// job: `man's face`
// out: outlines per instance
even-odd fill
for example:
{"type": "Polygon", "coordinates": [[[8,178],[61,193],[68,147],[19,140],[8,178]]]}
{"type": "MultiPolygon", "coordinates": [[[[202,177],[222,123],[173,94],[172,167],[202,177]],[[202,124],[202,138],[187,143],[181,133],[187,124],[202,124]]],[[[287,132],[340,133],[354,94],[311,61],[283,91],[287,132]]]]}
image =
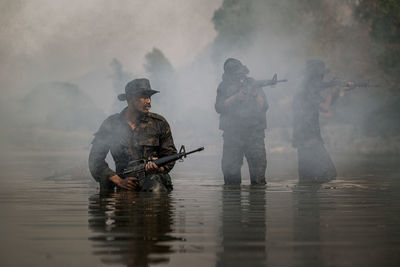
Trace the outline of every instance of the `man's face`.
{"type": "Polygon", "coordinates": [[[128,106],[131,106],[135,108],[138,112],[143,113],[148,113],[151,107],[151,96],[143,94],[138,94],[140,95],[135,95],[131,97],[128,101],[128,106]]]}

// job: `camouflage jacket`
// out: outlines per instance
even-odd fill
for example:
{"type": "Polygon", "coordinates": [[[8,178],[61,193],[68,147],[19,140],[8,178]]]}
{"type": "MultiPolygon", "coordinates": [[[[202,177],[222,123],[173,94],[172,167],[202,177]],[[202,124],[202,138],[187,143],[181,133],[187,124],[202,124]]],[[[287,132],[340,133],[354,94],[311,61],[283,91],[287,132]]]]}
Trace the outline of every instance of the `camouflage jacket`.
{"type": "MultiPolygon", "coordinates": [[[[119,173],[126,168],[128,163],[133,160],[144,159],[150,159],[153,157],[161,157],[177,153],[173,140],[169,124],[162,116],[154,113],[150,113],[140,119],[140,123],[133,131],[125,119],[125,113],[128,109],[124,109],[121,113],[112,115],[104,121],[95,135],[89,156],[89,168],[91,173],[95,180],[99,182],[119,173]],[[110,151],[115,163],[116,171],[113,171],[108,165],[105,159],[109,151],[110,151]]],[[[168,172],[173,168],[174,162],[164,166],[166,172],[168,172]]]]}
{"type": "Polygon", "coordinates": [[[243,85],[233,77],[230,77],[224,74],[223,80],[218,87],[215,106],[216,111],[220,114],[220,121],[219,128],[224,131],[236,131],[243,129],[246,131],[250,129],[259,129],[261,130],[266,128],[266,113],[268,106],[266,96],[262,88],[255,88],[256,95],[248,94],[246,99],[242,101],[237,101],[226,107],[224,104],[225,100],[232,96],[242,89],[243,85]],[[259,96],[263,97],[264,102],[263,107],[259,105],[256,99],[259,96]]]}

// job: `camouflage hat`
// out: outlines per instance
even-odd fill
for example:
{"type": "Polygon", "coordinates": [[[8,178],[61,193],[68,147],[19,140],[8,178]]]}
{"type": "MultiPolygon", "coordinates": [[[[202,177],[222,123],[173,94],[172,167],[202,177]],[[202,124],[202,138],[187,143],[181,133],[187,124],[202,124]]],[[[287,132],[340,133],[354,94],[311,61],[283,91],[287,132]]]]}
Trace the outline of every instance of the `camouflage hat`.
{"type": "Polygon", "coordinates": [[[135,79],[128,83],[127,84],[125,88],[125,93],[123,94],[118,95],[118,100],[123,101],[127,100],[127,94],[131,95],[144,94],[150,96],[156,93],[160,93],[158,92],[160,91],[152,90],[149,80],[145,78],[140,78],[142,79],[135,79]]]}
{"type": "Polygon", "coordinates": [[[325,67],[325,63],[321,60],[308,60],[306,64],[306,67],[305,72],[311,74],[326,74],[330,72],[330,69],[329,69],[325,67]]]}
{"type": "Polygon", "coordinates": [[[233,58],[229,58],[225,61],[224,66],[224,70],[226,73],[235,74],[248,74],[250,70],[237,59],[233,58]]]}

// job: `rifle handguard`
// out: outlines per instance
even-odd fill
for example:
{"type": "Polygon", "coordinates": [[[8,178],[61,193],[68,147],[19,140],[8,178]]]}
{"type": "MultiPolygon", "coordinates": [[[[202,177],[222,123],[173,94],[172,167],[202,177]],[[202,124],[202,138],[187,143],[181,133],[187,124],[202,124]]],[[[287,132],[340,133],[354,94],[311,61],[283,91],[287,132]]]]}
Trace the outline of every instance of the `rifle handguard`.
{"type": "Polygon", "coordinates": [[[187,152],[185,151],[185,147],[182,145],[180,150],[179,153],[167,156],[154,160],[153,161],[156,165],[160,167],[169,163],[183,158],[190,154],[204,150],[204,147],[201,147],[197,149],[187,152]]]}
{"type": "MultiPolygon", "coordinates": [[[[132,176],[137,178],[142,181],[145,177],[145,167],[148,161],[147,161],[143,159],[139,159],[141,160],[137,160],[129,162],[128,167],[118,174],[119,175],[123,177],[132,176]]],[[[183,158],[190,154],[204,150],[204,147],[201,147],[192,151],[186,152],[184,146],[182,146],[179,152],[175,154],[163,157],[152,161],[153,162],[159,167],[163,166],[169,163],[183,158]]]]}

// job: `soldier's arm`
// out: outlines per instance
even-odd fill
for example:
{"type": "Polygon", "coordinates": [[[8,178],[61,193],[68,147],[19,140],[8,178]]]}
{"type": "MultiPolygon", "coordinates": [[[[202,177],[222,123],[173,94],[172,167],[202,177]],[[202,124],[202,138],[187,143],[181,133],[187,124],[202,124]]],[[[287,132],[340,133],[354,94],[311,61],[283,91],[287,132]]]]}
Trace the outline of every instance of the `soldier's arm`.
{"type": "Polygon", "coordinates": [[[322,98],[324,100],[320,103],[319,107],[321,112],[328,113],[330,109],[331,105],[333,105],[340,91],[338,88],[332,88],[332,89],[326,92],[322,98]]]}
{"type": "Polygon", "coordinates": [[[325,89],[331,88],[333,87],[340,86],[340,82],[339,80],[334,78],[330,81],[326,82],[321,82],[320,86],[322,90],[325,89]]]}
{"type": "Polygon", "coordinates": [[[137,185],[137,179],[133,177],[130,177],[123,179],[119,176],[110,168],[105,160],[110,148],[109,144],[104,136],[104,133],[98,132],[93,140],[91,150],[89,156],[89,169],[94,179],[101,184],[108,184],[111,182],[124,189],[130,190],[134,190],[137,185]]]}
{"type": "Polygon", "coordinates": [[[108,166],[108,165],[105,159],[110,149],[111,143],[111,126],[109,120],[105,120],[98,131],[95,134],[95,136],[92,142],[92,146],[89,154],[89,158],[88,162],[89,164],[89,169],[92,175],[95,180],[101,183],[105,183],[105,184],[109,183],[109,179],[117,174],[108,166]]]}
{"type": "Polygon", "coordinates": [[[257,93],[256,102],[257,100],[258,107],[262,110],[266,111],[268,109],[268,105],[267,101],[266,96],[262,88],[258,88],[257,93]]]}
{"type": "Polygon", "coordinates": [[[215,107],[216,112],[220,114],[223,113],[227,112],[233,103],[242,100],[246,97],[245,93],[241,90],[229,97],[226,94],[226,90],[225,86],[222,82],[218,87],[217,92],[215,107]]]}
{"type": "Polygon", "coordinates": [[[111,138],[112,126],[109,119],[104,121],[92,142],[92,146],[89,155],[89,169],[94,179],[103,185],[109,185],[113,183],[119,187],[128,190],[134,190],[137,186],[137,178],[132,177],[128,177],[123,179],[110,168],[105,160],[106,157],[110,149],[111,143],[111,138]]]}
{"type": "Polygon", "coordinates": [[[216,100],[215,104],[215,108],[216,112],[220,114],[225,112],[226,109],[224,105],[225,97],[223,85],[222,83],[218,86],[217,91],[216,100]]]}
{"type": "Polygon", "coordinates": [[[96,136],[93,141],[91,149],[89,155],[89,169],[94,179],[99,182],[104,182],[116,174],[108,165],[105,159],[108,153],[110,148],[109,144],[105,143],[100,137],[96,136]]]}
{"type": "Polygon", "coordinates": [[[246,96],[246,94],[243,90],[239,90],[239,91],[230,97],[225,100],[223,104],[225,108],[229,107],[232,103],[239,101],[244,100],[246,96]]]}
{"type": "MultiPolygon", "coordinates": [[[[161,128],[160,140],[159,157],[162,157],[174,154],[178,153],[177,152],[176,147],[175,147],[171,131],[169,124],[165,121],[164,121],[161,128]]],[[[174,166],[175,162],[172,162],[164,166],[164,170],[165,172],[169,172],[174,166]]]]}

